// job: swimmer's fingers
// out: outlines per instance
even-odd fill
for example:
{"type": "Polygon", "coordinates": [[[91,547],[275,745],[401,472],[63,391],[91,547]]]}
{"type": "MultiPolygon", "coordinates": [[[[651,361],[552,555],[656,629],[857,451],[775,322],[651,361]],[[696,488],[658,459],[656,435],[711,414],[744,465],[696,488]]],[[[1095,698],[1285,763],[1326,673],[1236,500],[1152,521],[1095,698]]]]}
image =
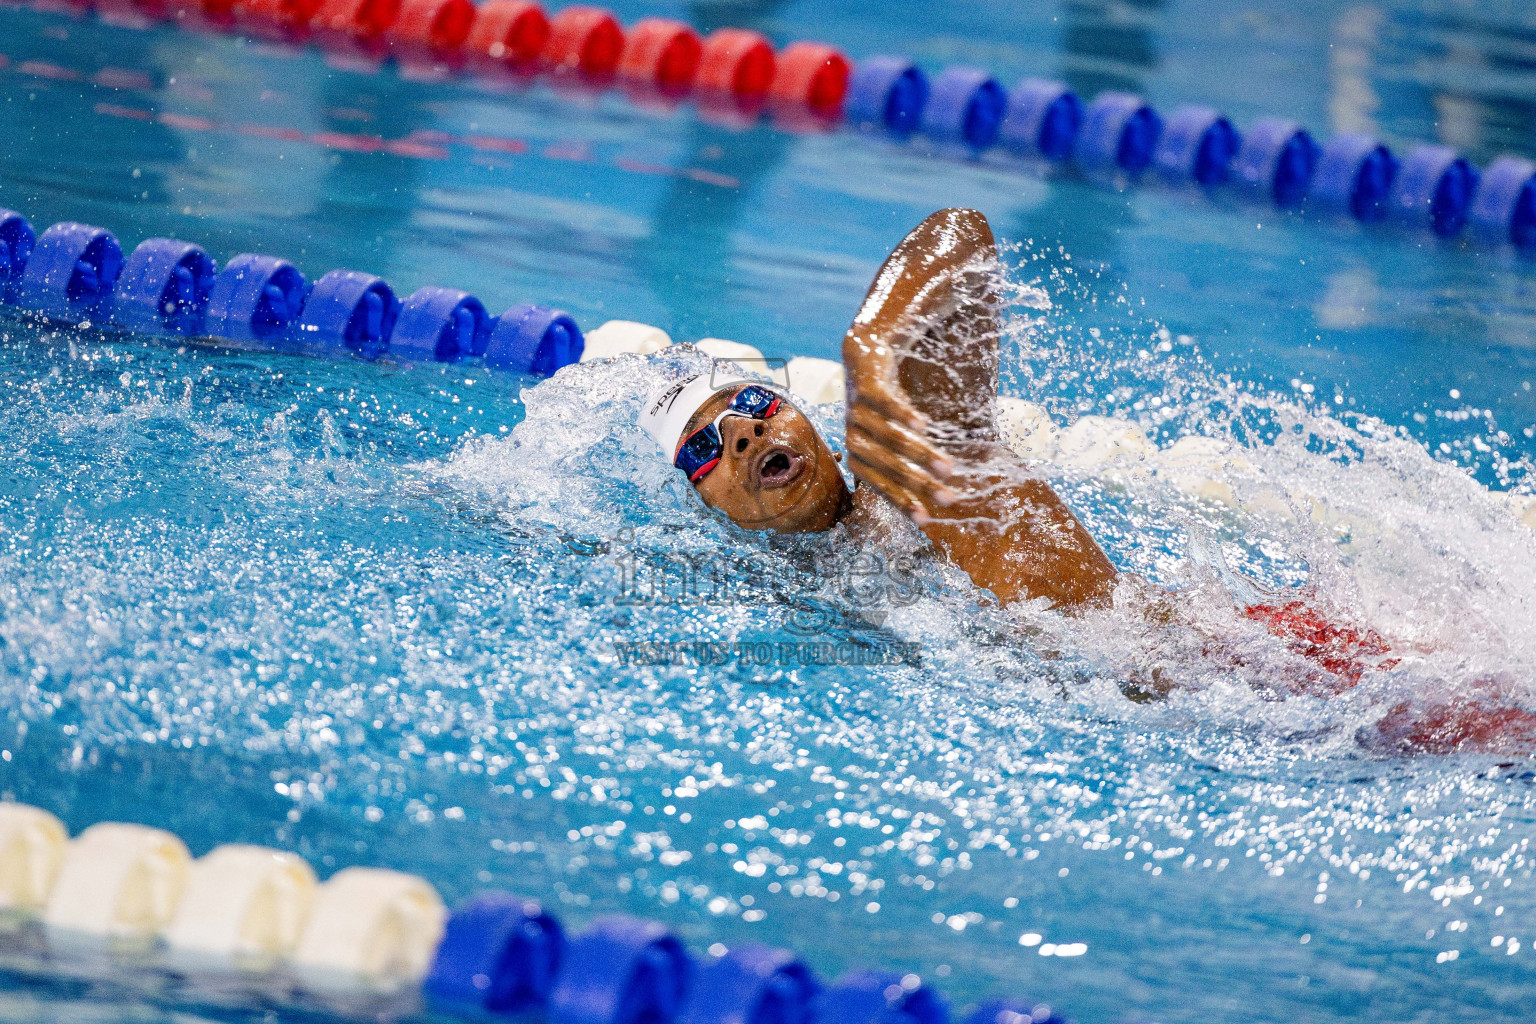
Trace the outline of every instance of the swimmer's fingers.
{"type": "Polygon", "coordinates": [[[902,424],[888,419],[869,407],[857,403],[848,412],[848,436],[860,435],[878,447],[884,448],[912,464],[926,467],[937,479],[946,480],[954,471],[953,462],[925,435],[902,424]]]}
{"type": "Polygon", "coordinates": [[[899,508],[920,525],[929,520],[926,504],[913,493],[889,477],[879,468],[861,460],[856,456],[851,456],[850,463],[855,477],[861,482],[869,486],[899,508]]]}
{"type": "Polygon", "coordinates": [[[848,436],[849,453],[852,457],[855,475],[865,479],[883,493],[909,507],[913,504],[914,497],[920,505],[949,505],[955,500],[955,494],[930,471],[898,456],[856,430],[848,436]],[[888,486],[903,493],[908,500],[903,500],[885,490],[888,486]]]}
{"type": "Polygon", "coordinates": [[[880,382],[860,382],[850,391],[849,412],[850,417],[855,409],[862,407],[869,409],[888,421],[899,424],[916,433],[925,433],[929,425],[927,421],[901,392],[880,382]]]}

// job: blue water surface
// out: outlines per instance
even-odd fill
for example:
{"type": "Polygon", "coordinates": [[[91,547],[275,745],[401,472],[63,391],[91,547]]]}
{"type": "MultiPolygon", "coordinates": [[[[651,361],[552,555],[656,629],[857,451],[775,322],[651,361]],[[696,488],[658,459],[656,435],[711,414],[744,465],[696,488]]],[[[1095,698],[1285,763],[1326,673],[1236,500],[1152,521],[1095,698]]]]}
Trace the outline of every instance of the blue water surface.
{"type": "MultiPolygon", "coordinates": [[[[199,241],[221,260],[247,250],[289,257],[312,277],[342,265],[383,275],[402,293],[430,283],[471,289],[495,311],[525,300],[562,306],[588,328],[615,317],[754,344],[770,355],[832,357],[876,267],[907,230],[940,206],[979,207],[1004,241],[1016,291],[1003,386],[1068,421],[1086,413],[1137,418],[1165,446],[1183,431],[1248,440],[1256,478],[1292,497],[1285,510],[1235,512],[1136,477],[1060,469],[1051,476],[1121,565],[1175,589],[1222,629],[1223,562],[1272,586],[1308,585],[1323,602],[1429,651],[1336,700],[1278,699],[1262,685],[1286,655],[1254,636],[1247,670],[1224,668],[1120,615],[1071,624],[1046,611],[1005,612],[932,559],[881,567],[872,593],[848,537],[768,540],[709,518],[632,425],[644,387],[690,364],[688,354],[573,369],[544,384],[475,367],[330,362],[48,324],[0,307],[0,793],[54,810],[75,830],[108,818],[171,828],[199,854],[224,841],[297,849],[322,872],[360,863],[420,872],[451,900],[496,885],[544,900],[574,926],[616,909],[666,921],[698,951],[753,939],[792,946],[825,976],[868,964],[921,974],[961,1006],[998,993],[1046,1003],[1081,1021],[1524,1020],[1536,991],[1531,762],[1518,754],[1397,755],[1367,741],[1387,707],[1495,680],[1528,707],[1536,646],[1536,532],[1517,524],[1501,494],[1528,493],[1536,442],[1531,265],[1506,252],[1156,186],[1119,189],[1058,172],[874,138],[742,127],[570,91],[414,81],[256,42],[0,7],[0,202],[42,225],[64,219],[104,224],[128,245],[159,234],[199,241]],[[776,645],[826,640],[918,655],[864,668],[805,664],[776,645]],[[1192,682],[1163,706],[1133,705],[1115,685],[1155,656],[1192,682]],[[633,644],[726,644],[730,656],[650,665],[633,644]],[[680,583],[676,555],[724,569],[680,583]]],[[[1244,124],[1261,113],[1459,146],[1473,159],[1534,152],[1529,13],[1521,4],[1115,2],[844,5],[744,2],[614,6],[626,23],[653,13],[918,59],[1064,78],[1081,90],[1136,88],[1161,107],[1210,100],[1244,124]]],[[[7,973],[4,1020],[188,1020],[154,995],[41,985],[7,973]]]]}

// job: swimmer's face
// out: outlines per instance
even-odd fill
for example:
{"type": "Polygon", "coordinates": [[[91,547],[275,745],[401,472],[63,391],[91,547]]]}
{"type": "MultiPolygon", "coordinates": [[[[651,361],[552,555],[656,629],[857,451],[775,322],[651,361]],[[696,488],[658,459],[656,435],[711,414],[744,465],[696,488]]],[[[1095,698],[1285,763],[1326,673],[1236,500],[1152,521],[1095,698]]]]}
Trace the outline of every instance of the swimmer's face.
{"type": "MultiPolygon", "coordinates": [[[[706,504],[725,513],[741,528],[788,533],[821,532],[832,528],[849,496],[834,455],[808,420],[786,400],[774,416],[761,421],[739,416],[726,416],[719,425],[724,449],[719,463],[694,485],[706,504]]],[[[715,419],[740,389],[731,387],[718,392],[697,411],[684,431],[685,438],[715,419]]]]}

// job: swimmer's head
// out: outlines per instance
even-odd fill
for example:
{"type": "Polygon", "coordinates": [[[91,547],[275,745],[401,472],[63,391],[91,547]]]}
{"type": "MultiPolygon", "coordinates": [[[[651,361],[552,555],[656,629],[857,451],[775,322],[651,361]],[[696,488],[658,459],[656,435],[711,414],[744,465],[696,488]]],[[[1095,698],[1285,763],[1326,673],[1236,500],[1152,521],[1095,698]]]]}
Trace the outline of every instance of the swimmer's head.
{"type": "Polygon", "coordinates": [[[706,504],[721,511],[743,528],[788,533],[819,532],[832,528],[850,500],[835,456],[806,417],[779,390],[743,379],[699,374],[671,384],[649,399],[641,411],[641,425],[690,479],[706,504]]]}

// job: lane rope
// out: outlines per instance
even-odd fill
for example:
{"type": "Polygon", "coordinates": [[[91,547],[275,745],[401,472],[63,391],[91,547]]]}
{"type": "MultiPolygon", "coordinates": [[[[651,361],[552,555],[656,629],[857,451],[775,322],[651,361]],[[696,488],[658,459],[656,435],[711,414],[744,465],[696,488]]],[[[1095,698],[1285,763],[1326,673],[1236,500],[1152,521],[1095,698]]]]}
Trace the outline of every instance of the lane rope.
{"type": "MultiPolygon", "coordinates": [[[[137,940],[134,969],[142,971],[145,944],[161,949],[167,968],[223,982],[231,969],[257,972],[320,999],[370,993],[418,994],[430,1009],[472,1019],[506,1019],[536,1011],[553,1024],[950,1024],[950,1005],[915,975],[857,970],[827,985],[793,952],[750,943],[701,960],[661,923],[619,915],[601,916],[574,934],[538,903],[503,891],[479,891],[449,911],[430,882],[408,873],[368,867],[344,867],[322,883],[304,859],[290,852],[243,844],[221,845],[194,861],[179,837],[139,824],[101,822],[71,840],[62,822],[43,808],[0,802],[0,911],[41,920],[50,950],[99,955],[104,943],[137,940]]],[[[963,1018],[962,1024],[1061,1024],[1048,1007],[1015,1000],[987,1002],[963,1018]]]]}
{"type": "Polygon", "coordinates": [[[1501,156],[1483,172],[1446,145],[1414,144],[1403,156],[1369,133],[1345,132],[1321,142],[1295,121],[1263,117],[1244,131],[1208,105],[1186,105],[1165,116],[1136,94],[1109,90],[1087,102],[1062,82],[1030,77],[1008,89],[983,69],[956,64],[931,77],[903,56],[875,55],[854,62],[833,46],[797,40],[780,51],[756,31],[726,27],[704,36],[678,20],[645,17],[627,30],[610,11],[582,4],[549,13],[528,0],[324,0],[66,0],[66,7],[116,22],[144,26],[172,21],[194,31],[231,32],[290,45],[313,43],[344,67],[373,71],[391,62],[408,76],[430,80],[468,74],[499,80],[552,79],[561,89],[619,89],[640,106],[666,108],[689,97],[702,116],[740,127],[766,114],[788,131],[826,131],[841,125],[898,139],[922,136],[936,149],[973,157],[996,150],[1023,161],[1072,167],[1089,180],[1122,189],[1150,177],[1170,187],[1210,191],[1232,186],[1261,203],[1365,222],[1390,220],[1407,231],[1455,239],[1469,223],[1479,243],[1536,255],[1536,164],[1519,156],[1501,156]]]}

